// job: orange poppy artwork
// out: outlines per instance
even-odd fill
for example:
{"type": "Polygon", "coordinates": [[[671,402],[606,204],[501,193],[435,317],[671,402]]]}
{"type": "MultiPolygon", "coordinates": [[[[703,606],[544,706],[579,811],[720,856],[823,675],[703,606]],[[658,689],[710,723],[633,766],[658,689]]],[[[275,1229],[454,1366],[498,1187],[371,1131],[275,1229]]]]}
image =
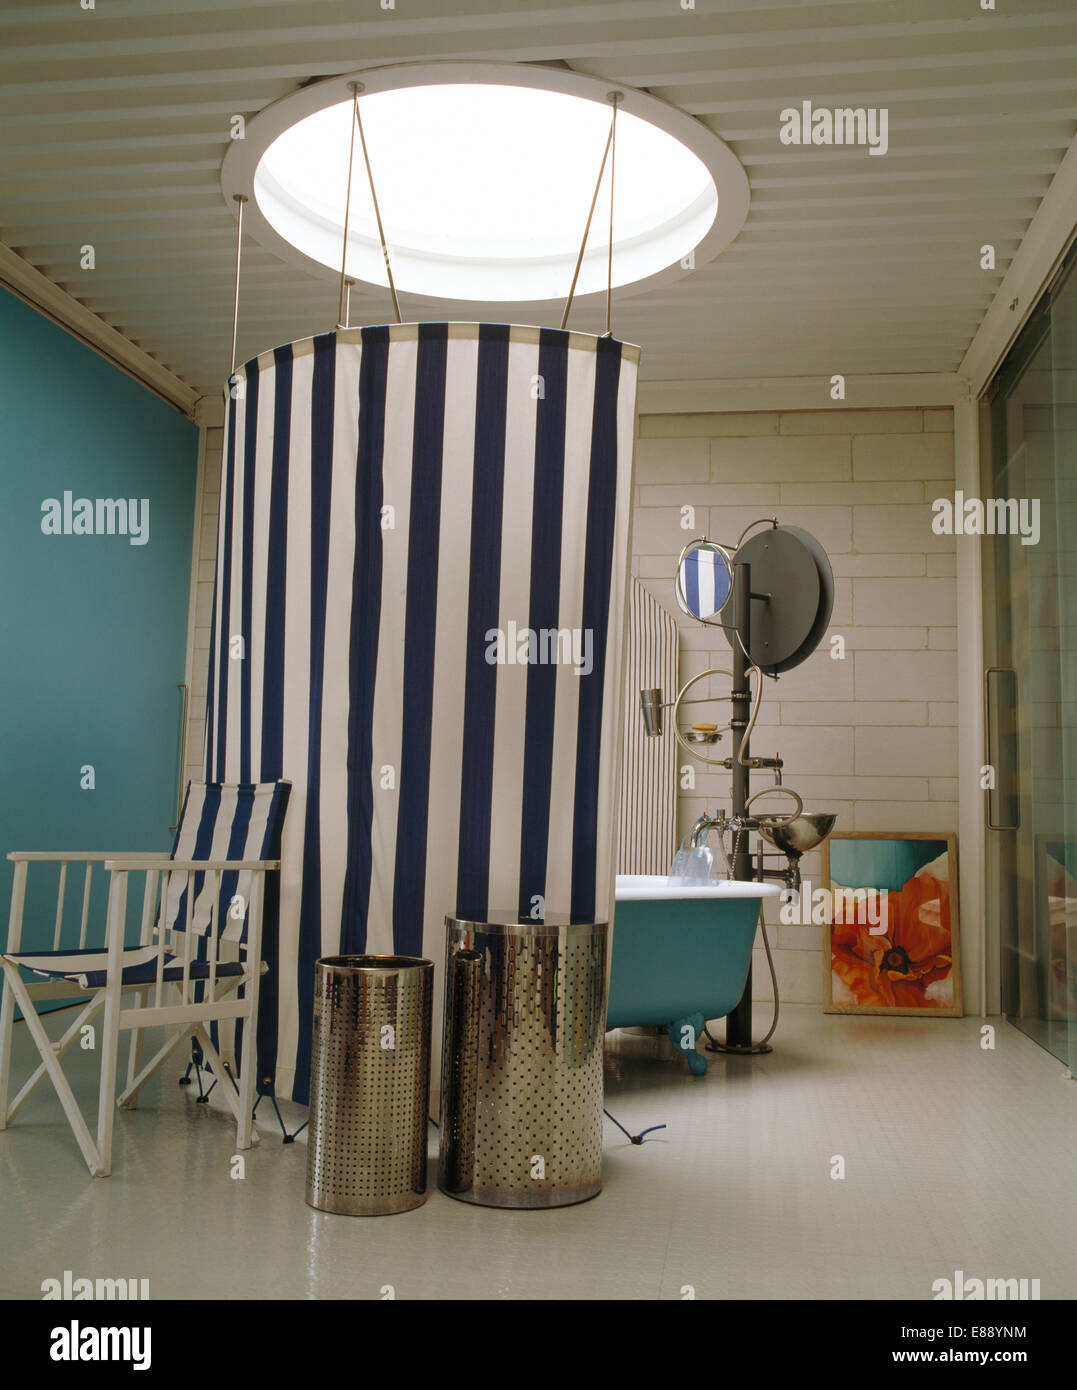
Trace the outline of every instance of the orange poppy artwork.
{"type": "Polygon", "coordinates": [[[824,876],[828,891],[828,948],[824,953],[825,980],[824,1007],[825,1012],[961,1015],[956,888],[956,839],[952,834],[912,835],[849,832],[832,835],[825,845],[824,876]]]}

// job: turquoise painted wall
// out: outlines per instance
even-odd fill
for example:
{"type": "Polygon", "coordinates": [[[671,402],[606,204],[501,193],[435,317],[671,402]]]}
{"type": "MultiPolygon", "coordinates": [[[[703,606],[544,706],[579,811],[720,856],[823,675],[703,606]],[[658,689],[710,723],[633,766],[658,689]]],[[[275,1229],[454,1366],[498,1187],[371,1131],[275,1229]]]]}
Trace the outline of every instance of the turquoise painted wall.
{"type": "MultiPolygon", "coordinates": [[[[0,290],[0,856],[13,849],[168,850],[179,774],[179,728],[184,670],[197,457],[197,428],[179,413],[9,293],[0,290]],[[139,545],[123,534],[44,534],[42,503],[67,493],[74,499],[149,499],[147,541],[139,545]],[[84,765],[94,768],[94,790],[80,787],[84,765]]],[[[56,869],[31,867],[27,914],[23,950],[52,944],[56,869]]],[[[81,870],[69,871],[64,945],[76,945],[83,884],[81,870]]],[[[0,858],[0,937],[5,943],[12,865],[0,858]]],[[[97,869],[96,911],[103,907],[103,871],[97,869]]]]}

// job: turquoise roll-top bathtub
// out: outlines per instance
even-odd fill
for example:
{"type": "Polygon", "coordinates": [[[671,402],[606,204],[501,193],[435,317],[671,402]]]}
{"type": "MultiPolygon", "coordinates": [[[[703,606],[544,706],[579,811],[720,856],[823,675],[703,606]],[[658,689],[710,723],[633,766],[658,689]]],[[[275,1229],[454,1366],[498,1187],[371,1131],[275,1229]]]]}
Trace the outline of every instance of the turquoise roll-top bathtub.
{"type": "Polygon", "coordinates": [[[670,887],[665,876],[619,876],[616,880],[616,898],[606,1028],[663,1024],[696,1073],[706,1071],[706,1060],[694,1050],[705,1020],[723,1017],[735,1008],[747,980],[761,899],[780,895],[775,884],[724,881],[705,887],[670,887]]]}

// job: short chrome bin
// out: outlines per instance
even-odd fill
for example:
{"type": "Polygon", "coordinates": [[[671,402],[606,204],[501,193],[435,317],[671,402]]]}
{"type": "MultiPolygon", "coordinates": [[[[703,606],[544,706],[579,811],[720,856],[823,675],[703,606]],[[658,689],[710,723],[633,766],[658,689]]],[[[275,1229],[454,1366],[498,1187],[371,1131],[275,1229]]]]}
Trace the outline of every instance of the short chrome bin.
{"type": "Polygon", "coordinates": [[[441,1102],[439,1187],[451,1196],[477,1204],[518,1208],[556,1207],[595,1197],[601,1188],[603,1077],[606,989],[607,925],[558,922],[469,922],[447,916],[446,999],[441,1102]]]}
{"type": "Polygon", "coordinates": [[[426,1199],[427,1139],[433,975],[432,961],[400,956],[353,955],[323,958],[316,965],[306,1201],[319,1210],[352,1215],[377,1215],[401,1212],[421,1205],[426,1199]]]}

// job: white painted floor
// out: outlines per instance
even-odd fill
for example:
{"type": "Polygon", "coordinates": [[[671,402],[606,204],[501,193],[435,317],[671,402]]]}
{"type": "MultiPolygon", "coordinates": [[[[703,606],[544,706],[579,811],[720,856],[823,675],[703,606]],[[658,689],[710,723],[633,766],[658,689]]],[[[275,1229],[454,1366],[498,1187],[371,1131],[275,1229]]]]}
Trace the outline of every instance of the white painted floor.
{"type": "MultiPolygon", "coordinates": [[[[457,1202],[432,1189],[424,1207],[396,1216],[363,1220],[315,1212],[304,1203],[305,1145],[284,1146],[267,1135],[247,1156],[245,1179],[229,1177],[235,1133],[227,1118],[175,1084],[178,1067],[145,1090],[142,1109],[117,1116],[114,1173],[109,1179],[90,1180],[52,1090],[45,1084],[0,1140],[0,1297],[35,1298],[49,1276],[149,1278],[151,1298],[379,1298],[388,1284],[399,1299],[678,1299],[689,1284],[698,1298],[823,1299],[932,1298],[932,1281],[952,1276],[1038,1278],[1044,1300],[1077,1297],[1077,1194],[1073,1158],[1077,1136],[1077,1087],[1057,1061],[1000,1019],[994,1051],[980,1049],[981,1021],[825,1016],[815,1007],[786,1005],[769,1057],[712,1057],[708,1076],[696,1080],[682,1063],[619,1053],[608,1055],[606,1105],[631,1132],[664,1122],[669,1128],[632,1147],[608,1121],[603,1194],[589,1203],[550,1212],[489,1210],[457,1202]],[[831,1178],[833,1155],[845,1157],[845,1179],[831,1178]]],[[[77,1091],[93,1110],[93,1054],[68,1054],[77,1091]]],[[[24,1076],[34,1053],[20,1024],[14,1074],[24,1076]]]]}

